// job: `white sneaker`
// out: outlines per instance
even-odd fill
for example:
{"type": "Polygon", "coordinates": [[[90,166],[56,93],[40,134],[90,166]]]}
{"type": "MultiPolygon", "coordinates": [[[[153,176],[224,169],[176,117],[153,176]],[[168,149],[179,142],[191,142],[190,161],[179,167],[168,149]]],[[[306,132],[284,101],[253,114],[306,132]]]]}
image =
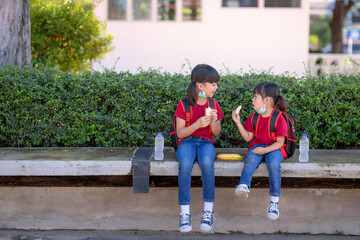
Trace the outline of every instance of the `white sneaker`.
{"type": "Polygon", "coordinates": [[[272,220],[277,220],[279,217],[279,202],[275,203],[271,201],[270,202],[270,203],[267,209],[267,217],[272,220]]]}
{"type": "Polygon", "coordinates": [[[179,231],[182,232],[190,232],[192,229],[191,216],[190,214],[182,213],[184,214],[180,214],[179,231]]]}
{"type": "Polygon", "coordinates": [[[250,191],[247,185],[245,184],[239,184],[241,185],[237,185],[235,191],[235,195],[240,198],[248,198],[248,194],[250,191]]]}
{"type": "Polygon", "coordinates": [[[212,230],[214,217],[214,212],[208,211],[204,211],[203,214],[200,225],[200,230],[201,230],[205,232],[210,232],[212,230]]]}

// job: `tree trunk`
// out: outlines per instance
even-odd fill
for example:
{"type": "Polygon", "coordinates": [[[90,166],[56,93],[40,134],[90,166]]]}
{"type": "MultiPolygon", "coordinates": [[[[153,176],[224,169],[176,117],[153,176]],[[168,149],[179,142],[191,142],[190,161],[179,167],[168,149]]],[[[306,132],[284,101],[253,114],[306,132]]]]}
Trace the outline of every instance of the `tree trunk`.
{"type": "Polygon", "coordinates": [[[30,11],[30,0],[0,0],[0,68],[7,64],[16,66],[21,68],[28,64],[31,64],[31,34],[30,11]]]}
{"type": "Polygon", "coordinates": [[[336,0],[335,7],[333,13],[333,18],[331,22],[330,21],[331,35],[332,53],[342,53],[342,44],[343,46],[342,32],[343,22],[345,17],[347,13],[351,8],[354,4],[354,0],[349,0],[347,5],[345,5],[345,1],[343,0],[336,0]]]}

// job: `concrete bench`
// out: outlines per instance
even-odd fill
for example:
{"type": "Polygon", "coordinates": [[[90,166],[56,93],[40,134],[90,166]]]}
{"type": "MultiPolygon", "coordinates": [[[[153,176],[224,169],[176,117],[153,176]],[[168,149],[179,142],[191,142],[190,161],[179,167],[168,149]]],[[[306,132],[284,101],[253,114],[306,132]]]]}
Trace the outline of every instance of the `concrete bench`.
{"type": "MultiPolygon", "coordinates": [[[[283,162],[281,166],[282,170],[282,177],[311,178],[360,178],[360,150],[310,150],[309,157],[309,162],[305,163],[298,162],[300,151],[296,150],[293,156],[283,162]]],[[[175,151],[171,148],[165,148],[164,161],[158,161],[152,160],[150,163],[150,175],[157,176],[178,176],[178,164],[175,151]]],[[[217,160],[215,163],[215,176],[240,176],[244,164],[244,160],[238,161],[221,161],[217,160]]],[[[218,148],[216,150],[217,154],[226,153],[236,153],[244,156],[248,149],[240,148],[218,148]]],[[[268,172],[265,164],[262,164],[255,172],[254,176],[263,177],[268,177],[268,172]]],[[[194,176],[201,176],[201,172],[199,166],[196,164],[193,169],[192,174],[194,176]]]]}
{"type": "Polygon", "coordinates": [[[96,175],[127,175],[132,174],[132,160],[138,148],[0,148],[0,176],[73,176],[96,175]]]}
{"type": "MultiPolygon", "coordinates": [[[[164,160],[160,161],[153,160],[153,148],[147,147],[139,148],[4,148],[0,149],[0,176],[80,176],[133,175],[133,183],[134,193],[145,193],[149,192],[149,176],[178,176],[178,163],[176,159],[176,152],[171,147],[166,147],[164,153],[164,160]]],[[[282,177],[303,178],[345,178],[356,179],[360,178],[360,150],[310,150],[310,159],[308,163],[302,163],[298,162],[298,151],[296,151],[293,157],[284,161],[281,166],[282,168],[282,177]]],[[[221,177],[240,176],[244,161],[223,161],[215,160],[215,176],[221,177]]],[[[217,148],[217,154],[226,153],[237,153],[242,155],[246,154],[247,149],[243,148],[217,148]]],[[[264,163],[256,171],[254,177],[268,177],[268,172],[264,163]]],[[[201,172],[199,167],[196,163],[191,174],[194,176],[201,176],[201,172]]]]}

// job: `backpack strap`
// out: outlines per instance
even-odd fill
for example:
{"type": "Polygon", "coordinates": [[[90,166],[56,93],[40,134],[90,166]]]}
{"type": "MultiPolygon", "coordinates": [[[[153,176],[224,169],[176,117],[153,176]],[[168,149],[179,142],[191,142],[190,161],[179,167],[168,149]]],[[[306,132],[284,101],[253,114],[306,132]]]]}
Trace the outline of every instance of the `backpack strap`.
{"type": "Polygon", "coordinates": [[[185,98],[180,101],[180,102],[184,111],[185,115],[185,125],[186,127],[190,126],[190,122],[192,118],[193,114],[193,110],[188,101],[187,98],[185,98]]]}
{"type": "Polygon", "coordinates": [[[268,129],[269,132],[268,133],[269,136],[272,141],[276,141],[276,130],[278,122],[279,117],[283,114],[282,113],[280,110],[274,109],[273,109],[270,115],[270,119],[268,129]]]}
{"type": "Polygon", "coordinates": [[[255,138],[257,134],[257,130],[259,122],[259,114],[256,112],[252,114],[251,117],[251,123],[254,130],[254,138],[255,138]]]}
{"type": "Polygon", "coordinates": [[[207,103],[208,107],[213,108],[211,109],[216,109],[216,105],[215,102],[216,102],[214,98],[212,98],[208,97],[207,99],[207,103]]]}
{"type": "MultiPolygon", "coordinates": [[[[279,117],[283,115],[283,112],[277,109],[276,110],[274,109],[271,114],[270,120],[269,123],[269,136],[275,143],[276,139],[276,130],[279,118],[279,117]]],[[[288,138],[287,136],[285,139],[284,146],[279,149],[283,156],[284,160],[288,158],[287,153],[285,150],[286,142],[286,141],[288,138]]],[[[285,119],[286,121],[286,118],[285,119]]]]}

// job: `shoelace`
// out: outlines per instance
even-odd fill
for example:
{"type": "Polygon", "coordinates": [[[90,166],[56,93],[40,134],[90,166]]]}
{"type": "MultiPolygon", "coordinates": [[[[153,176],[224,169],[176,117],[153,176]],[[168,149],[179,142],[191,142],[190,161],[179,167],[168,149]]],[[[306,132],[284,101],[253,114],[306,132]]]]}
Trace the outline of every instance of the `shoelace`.
{"type": "Polygon", "coordinates": [[[202,219],[203,219],[203,221],[211,222],[212,220],[212,213],[209,211],[204,211],[202,219]]]}
{"type": "Polygon", "coordinates": [[[183,214],[181,217],[180,223],[181,225],[185,225],[190,224],[190,215],[186,214],[183,214]]]}
{"type": "Polygon", "coordinates": [[[276,203],[271,203],[269,209],[270,212],[277,212],[278,211],[278,207],[277,207],[276,203]]]}

